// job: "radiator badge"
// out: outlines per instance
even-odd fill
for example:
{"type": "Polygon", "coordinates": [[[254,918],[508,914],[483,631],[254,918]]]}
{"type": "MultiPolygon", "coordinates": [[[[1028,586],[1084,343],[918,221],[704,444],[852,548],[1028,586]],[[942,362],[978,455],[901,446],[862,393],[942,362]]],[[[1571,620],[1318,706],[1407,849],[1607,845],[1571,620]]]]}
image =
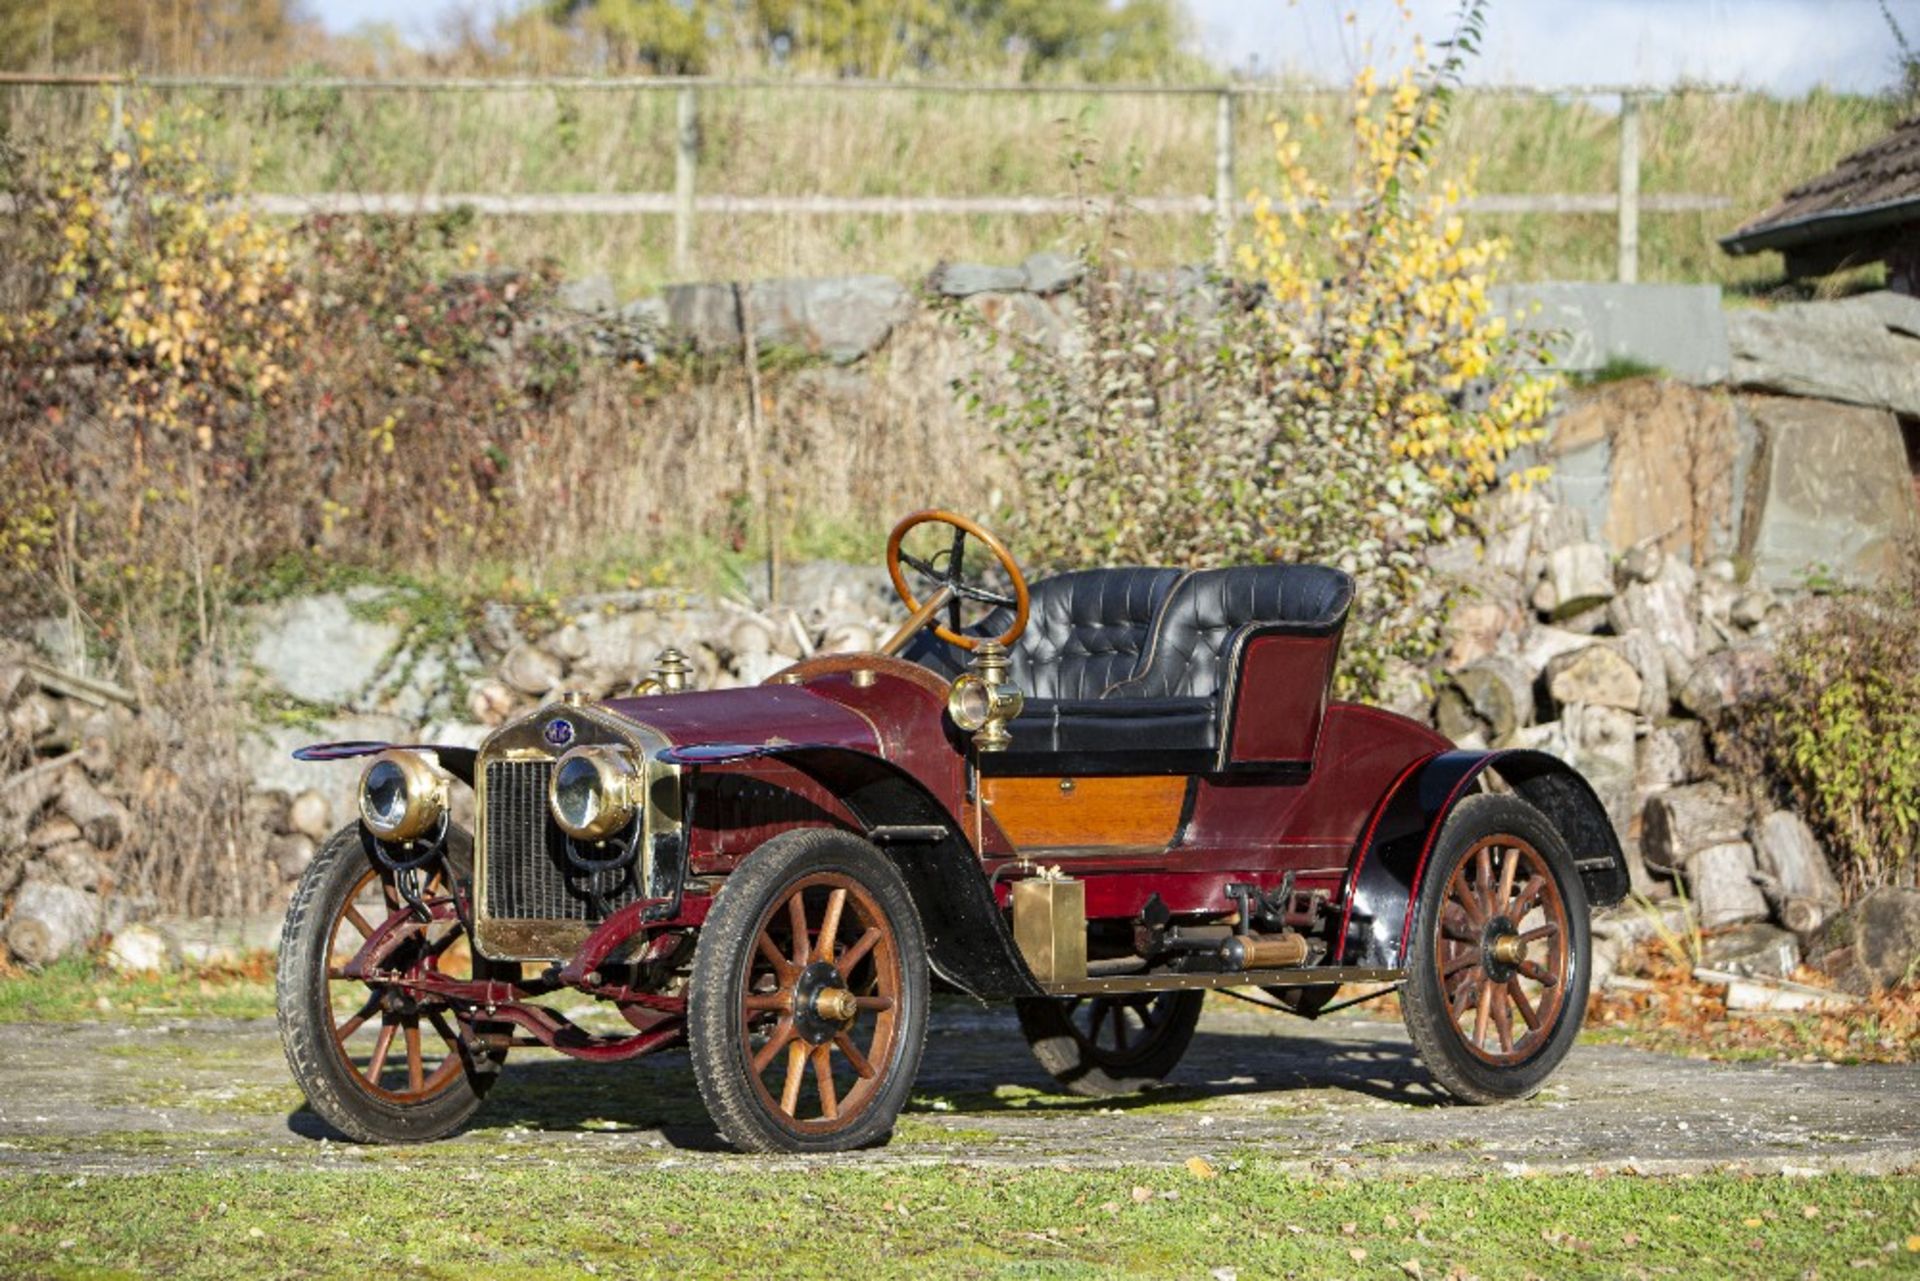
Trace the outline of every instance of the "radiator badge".
{"type": "Polygon", "coordinates": [[[557,717],[546,724],[543,731],[543,737],[547,744],[555,748],[562,748],[572,741],[575,735],[575,728],[571,721],[563,717],[557,717]]]}

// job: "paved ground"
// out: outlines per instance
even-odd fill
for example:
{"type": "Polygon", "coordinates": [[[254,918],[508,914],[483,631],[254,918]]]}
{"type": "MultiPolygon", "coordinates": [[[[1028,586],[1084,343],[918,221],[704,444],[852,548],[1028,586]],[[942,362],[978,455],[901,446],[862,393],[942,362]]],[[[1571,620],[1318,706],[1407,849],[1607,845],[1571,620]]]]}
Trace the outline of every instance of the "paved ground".
{"type": "MultiPolygon", "coordinates": [[[[1051,1096],[1008,1011],[948,1003],[937,1010],[916,1097],[891,1147],[838,1160],[872,1163],[955,1160],[1019,1166],[1180,1162],[1196,1154],[1221,1162],[1252,1154],[1314,1170],[1361,1175],[1413,1171],[1633,1170],[1668,1174],[1709,1169],[1881,1172],[1920,1169],[1920,1067],[1800,1064],[1713,1064],[1604,1045],[1579,1045],[1546,1092],[1527,1103],[1496,1108],[1455,1107],[1440,1100],[1398,1024],[1340,1016],[1316,1025],[1215,1001],[1170,1089],[1112,1105],[1051,1096]]],[[[681,1053],[611,1067],[580,1064],[544,1054],[517,1055],[471,1131],[434,1149],[372,1150],[330,1140],[290,1084],[271,1021],[199,1021],[155,1026],[19,1024],[0,1029],[0,1171],[114,1172],[192,1164],[325,1166],[439,1155],[466,1161],[523,1159],[729,1163],[703,1113],[681,1053]]]]}

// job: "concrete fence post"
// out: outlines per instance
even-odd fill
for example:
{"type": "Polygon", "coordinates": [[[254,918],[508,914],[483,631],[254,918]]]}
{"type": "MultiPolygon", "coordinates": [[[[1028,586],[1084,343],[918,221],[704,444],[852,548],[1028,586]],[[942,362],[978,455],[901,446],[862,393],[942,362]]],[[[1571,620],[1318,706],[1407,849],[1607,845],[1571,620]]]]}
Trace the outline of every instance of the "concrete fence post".
{"type": "Polygon", "coordinates": [[[1624,91],[1620,97],[1618,173],[1617,251],[1617,278],[1622,283],[1636,283],[1638,274],[1639,236],[1641,132],[1638,95],[1624,91]]]}
{"type": "Polygon", "coordinates": [[[697,90],[691,85],[678,89],[677,103],[673,264],[676,272],[684,279],[692,270],[696,178],[699,138],[697,90]]]}
{"type": "Polygon", "coordinates": [[[1224,274],[1230,267],[1237,200],[1234,188],[1234,99],[1230,90],[1224,89],[1217,95],[1216,108],[1214,196],[1213,205],[1213,260],[1215,268],[1224,274]]]}

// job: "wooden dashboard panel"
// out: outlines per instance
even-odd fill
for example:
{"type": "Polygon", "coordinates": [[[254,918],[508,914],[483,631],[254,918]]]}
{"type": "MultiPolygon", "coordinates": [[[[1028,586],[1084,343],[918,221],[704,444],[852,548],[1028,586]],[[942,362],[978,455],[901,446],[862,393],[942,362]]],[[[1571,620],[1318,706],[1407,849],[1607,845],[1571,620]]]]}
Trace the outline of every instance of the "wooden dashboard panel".
{"type": "Polygon", "coordinates": [[[1021,851],[1054,848],[1169,846],[1178,831],[1189,780],[1184,776],[1079,777],[1000,777],[981,780],[982,798],[1004,833],[1021,851]]]}

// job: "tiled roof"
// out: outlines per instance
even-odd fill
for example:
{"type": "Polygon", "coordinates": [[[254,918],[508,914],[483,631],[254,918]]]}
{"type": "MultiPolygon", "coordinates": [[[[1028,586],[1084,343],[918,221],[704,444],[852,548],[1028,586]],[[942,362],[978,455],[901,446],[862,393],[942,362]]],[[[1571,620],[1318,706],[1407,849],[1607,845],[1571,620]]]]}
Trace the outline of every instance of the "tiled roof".
{"type": "Polygon", "coordinates": [[[1829,239],[1897,221],[1920,220],[1920,115],[1897,124],[1889,134],[1847,157],[1830,170],[1790,190],[1781,201],[1722,240],[1723,247],[1735,254],[1829,239]]]}

